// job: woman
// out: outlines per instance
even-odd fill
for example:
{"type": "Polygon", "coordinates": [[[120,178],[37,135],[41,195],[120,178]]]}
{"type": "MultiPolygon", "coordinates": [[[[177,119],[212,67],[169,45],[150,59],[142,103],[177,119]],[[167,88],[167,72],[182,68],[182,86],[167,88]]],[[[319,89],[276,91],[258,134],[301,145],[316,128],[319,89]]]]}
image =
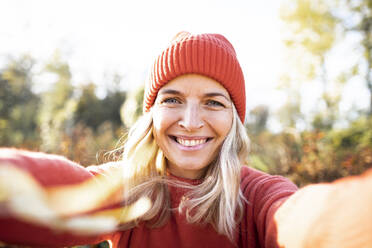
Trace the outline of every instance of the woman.
{"type": "MultiPolygon", "coordinates": [[[[330,190],[335,191],[337,183],[320,191],[315,187],[297,191],[296,186],[283,177],[268,175],[250,168],[244,164],[248,151],[248,139],[243,124],[245,116],[245,88],[243,75],[233,47],[224,36],[216,34],[205,34],[193,35],[182,31],[156,59],[146,87],[144,102],[144,114],[131,130],[125,145],[121,161],[85,169],[65,159],[51,155],[6,149],[0,151],[0,165],[5,168],[2,179],[11,178],[23,178],[33,181],[24,174],[30,174],[41,186],[30,182],[27,188],[34,188],[42,196],[35,204],[53,216],[58,224],[52,221],[45,221],[45,215],[39,217],[32,211],[23,214],[24,208],[16,204],[8,204],[14,195],[27,190],[21,189],[4,197],[2,208],[6,214],[0,217],[0,240],[6,243],[52,247],[94,243],[109,239],[112,247],[279,247],[322,247],[337,247],[331,237],[328,243],[315,239],[325,233],[320,225],[314,235],[311,231],[315,220],[324,213],[319,210],[322,205],[315,200],[314,209],[307,208],[310,199],[328,199],[330,190]],[[109,228],[105,229],[106,222],[94,222],[97,232],[88,232],[80,225],[70,221],[77,217],[89,218],[98,213],[115,218],[114,224],[122,223],[115,231],[109,228]],[[128,217],[133,209],[124,209],[125,217],[112,213],[117,210],[122,210],[122,203],[131,204],[142,197],[151,201],[151,208],[128,217]],[[298,225],[297,216],[308,221],[298,225]],[[304,218],[306,213],[315,219],[304,218]],[[10,173],[10,168],[21,168],[10,173]],[[315,246],[312,239],[319,241],[315,246]]],[[[18,186],[9,181],[0,185],[9,191],[18,186]]],[[[340,202],[334,201],[329,204],[331,208],[340,202]]],[[[368,238],[361,240],[368,245],[368,238]]]]}

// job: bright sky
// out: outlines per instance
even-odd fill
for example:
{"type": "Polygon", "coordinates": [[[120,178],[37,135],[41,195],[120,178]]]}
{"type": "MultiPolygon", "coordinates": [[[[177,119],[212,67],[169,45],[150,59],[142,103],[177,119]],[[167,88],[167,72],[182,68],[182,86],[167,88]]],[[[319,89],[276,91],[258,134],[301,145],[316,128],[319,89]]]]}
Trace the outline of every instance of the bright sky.
{"type": "MultiPolygon", "coordinates": [[[[280,77],[281,67],[284,58],[279,15],[279,7],[282,0],[151,0],[107,0],[103,1],[93,0],[0,0],[0,60],[5,55],[17,55],[29,53],[40,62],[47,62],[57,49],[61,50],[63,58],[70,64],[74,83],[81,83],[92,81],[99,84],[105,81],[104,74],[118,72],[124,76],[124,87],[134,87],[143,82],[147,71],[154,58],[168,43],[177,32],[184,30],[194,33],[205,32],[214,32],[223,34],[231,41],[235,48],[246,78],[247,99],[248,109],[260,104],[268,104],[273,111],[285,102],[285,94],[276,89],[280,77]]],[[[39,77],[40,88],[53,81],[53,77],[39,77]]]]}
{"type": "Polygon", "coordinates": [[[119,0],[93,1],[69,0],[62,1],[50,0],[1,0],[0,5],[1,12],[0,19],[0,55],[29,53],[40,61],[47,61],[57,48],[61,50],[65,58],[71,65],[75,82],[86,81],[90,79],[98,83],[103,80],[104,72],[119,72],[126,77],[125,82],[132,85],[142,83],[148,69],[153,59],[168,43],[175,34],[183,30],[191,32],[214,32],[223,34],[232,42],[236,50],[246,77],[249,106],[261,103],[270,103],[274,96],[268,97],[275,89],[275,85],[278,80],[281,46],[280,30],[278,14],[279,0],[254,1],[250,0],[181,0],[161,0],[153,1],[137,0],[133,1],[119,0]]]}

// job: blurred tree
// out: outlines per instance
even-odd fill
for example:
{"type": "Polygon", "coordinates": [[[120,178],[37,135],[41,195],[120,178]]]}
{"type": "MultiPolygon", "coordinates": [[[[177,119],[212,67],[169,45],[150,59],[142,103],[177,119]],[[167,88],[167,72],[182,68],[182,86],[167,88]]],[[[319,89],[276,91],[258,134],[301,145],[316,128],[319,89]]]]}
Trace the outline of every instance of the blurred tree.
{"type": "Polygon", "coordinates": [[[343,175],[354,175],[359,174],[368,168],[372,167],[372,117],[368,116],[368,117],[363,116],[353,122],[349,128],[341,130],[334,130],[327,135],[327,141],[334,150],[336,151],[335,156],[336,163],[342,165],[343,175]]]}
{"type": "Polygon", "coordinates": [[[131,127],[135,122],[142,114],[144,93],[144,86],[140,86],[133,90],[129,93],[128,97],[122,106],[120,112],[121,119],[122,121],[126,126],[127,127],[131,127]]]}
{"type": "MultiPolygon", "coordinates": [[[[295,88],[295,90],[300,88],[300,84],[307,81],[317,80],[322,82],[322,93],[320,98],[321,102],[317,106],[318,110],[313,120],[315,128],[326,129],[331,128],[338,116],[338,104],[340,99],[338,95],[330,94],[328,90],[331,81],[328,77],[327,64],[327,60],[329,53],[334,46],[339,35],[338,29],[339,19],[331,10],[337,3],[332,0],[296,0],[294,1],[288,1],[281,9],[281,16],[287,25],[287,37],[285,42],[290,52],[288,61],[290,68],[285,76],[286,80],[286,87],[290,86],[295,88]],[[292,85],[297,83],[297,86],[292,85]]],[[[293,104],[287,104],[284,108],[293,108],[293,104]]]]}
{"type": "Polygon", "coordinates": [[[286,42],[288,46],[299,46],[311,54],[318,57],[320,64],[313,64],[312,66],[320,66],[324,64],[325,56],[326,52],[330,50],[335,42],[336,34],[336,25],[339,21],[337,17],[333,15],[330,10],[333,6],[332,1],[322,0],[295,0],[282,7],[281,12],[282,19],[287,22],[291,31],[290,35],[291,37],[286,42]]]}
{"type": "MultiPolygon", "coordinates": [[[[372,0],[296,0],[286,2],[282,9],[282,17],[287,25],[287,37],[286,44],[289,52],[288,61],[290,66],[283,78],[281,87],[287,90],[288,98],[287,102],[278,113],[281,121],[286,127],[283,132],[277,134],[263,133],[254,138],[258,145],[254,147],[253,152],[268,169],[269,173],[286,175],[299,185],[305,185],[309,183],[331,181],[344,176],[359,174],[372,166],[372,155],[371,117],[361,117],[350,123],[349,127],[339,130],[334,130],[334,123],[340,117],[338,111],[338,104],[341,98],[338,91],[340,83],[346,83],[356,76],[363,77],[372,97],[371,70],[371,16],[372,0]],[[310,119],[306,119],[309,126],[305,131],[299,131],[296,124],[300,121],[305,119],[301,117],[301,83],[306,82],[322,82],[321,100],[317,106],[318,111],[310,119]],[[338,50],[337,46],[339,42],[350,42],[349,36],[354,36],[355,53],[360,53],[360,58],[355,64],[349,63],[349,68],[331,77],[328,71],[332,63],[330,59],[338,50]],[[361,37],[358,41],[355,37],[361,37]]],[[[370,114],[372,107],[372,98],[371,99],[370,114]]]]}
{"type": "Polygon", "coordinates": [[[40,74],[53,74],[56,82],[50,82],[50,87],[39,93],[32,91],[38,86],[37,77],[34,77],[34,66],[36,62],[29,56],[24,56],[19,59],[9,59],[8,63],[0,69],[0,146],[10,146],[21,147],[33,150],[40,150],[51,153],[61,154],[83,165],[87,165],[105,161],[105,152],[113,149],[123,133],[120,111],[121,106],[126,98],[126,92],[122,90],[120,86],[122,78],[119,74],[111,73],[98,91],[96,84],[92,83],[83,85],[78,89],[72,83],[72,77],[69,66],[66,62],[61,59],[60,53],[57,51],[48,63],[44,64],[40,74]],[[97,92],[102,96],[97,98],[97,92]]]}
{"type": "MultiPolygon", "coordinates": [[[[96,90],[97,92],[96,84],[91,83],[81,86],[79,90],[72,85],[70,69],[67,63],[62,61],[57,52],[54,57],[45,67],[45,72],[56,74],[58,79],[53,85],[51,89],[42,94],[42,104],[39,115],[42,140],[42,144],[41,148],[43,151],[61,154],[83,165],[89,165],[97,162],[97,153],[100,158],[102,149],[106,151],[113,149],[116,142],[122,134],[122,124],[120,118],[120,108],[125,99],[126,93],[115,87],[104,89],[106,94],[102,99],[97,97],[96,90]]],[[[114,81],[106,85],[116,85],[120,81],[114,81]]]]}
{"type": "Polygon", "coordinates": [[[289,78],[285,79],[287,80],[282,79],[282,83],[281,88],[286,90],[287,95],[286,101],[283,106],[278,110],[276,114],[278,119],[285,129],[292,128],[297,128],[298,124],[305,121],[305,117],[301,110],[301,98],[298,86],[292,86],[289,78]]]}
{"type": "MultiPolygon", "coordinates": [[[[356,72],[364,74],[364,78],[365,82],[370,94],[370,100],[369,115],[372,115],[372,0],[338,0],[341,6],[347,6],[348,10],[344,16],[342,24],[345,32],[353,34],[359,34],[361,38],[356,47],[356,51],[361,51],[359,54],[361,55],[359,60],[353,68],[357,68],[360,67],[360,70],[353,70],[356,72]]],[[[353,77],[358,73],[352,73],[353,77]]]]}
{"type": "Polygon", "coordinates": [[[109,91],[107,95],[103,100],[102,98],[102,105],[104,106],[105,110],[105,115],[104,120],[108,120],[112,123],[115,128],[122,127],[123,123],[121,119],[121,112],[120,114],[121,107],[124,103],[126,99],[126,92],[120,91],[109,91]]]}
{"type": "Polygon", "coordinates": [[[269,109],[267,106],[263,105],[259,105],[254,108],[250,111],[248,115],[248,119],[246,125],[248,132],[251,135],[256,135],[266,130],[267,130],[267,123],[269,115],[269,109]]]}
{"type": "Polygon", "coordinates": [[[50,90],[42,94],[42,103],[39,115],[42,142],[41,149],[47,152],[52,152],[61,154],[65,154],[64,150],[66,150],[65,144],[63,142],[65,135],[71,135],[72,130],[74,113],[76,112],[77,104],[77,99],[73,98],[74,89],[71,83],[71,73],[68,64],[62,61],[58,53],[56,53],[54,57],[45,67],[45,72],[56,74],[58,78],[50,90]]]}
{"type": "Polygon", "coordinates": [[[106,151],[112,150],[115,146],[120,138],[123,134],[123,124],[120,118],[120,110],[126,98],[126,92],[119,89],[118,85],[120,81],[118,77],[114,77],[111,82],[105,84],[105,90],[106,94],[102,99],[98,97],[96,93],[97,89],[96,85],[92,83],[80,87],[81,95],[78,100],[77,106],[74,118],[75,126],[73,131],[74,133],[71,140],[71,148],[73,145],[73,158],[85,166],[96,162],[103,162],[112,159],[105,155],[106,151]]]}
{"type": "Polygon", "coordinates": [[[121,127],[123,123],[122,123],[120,115],[120,109],[125,101],[126,97],[126,92],[120,89],[121,76],[115,74],[110,79],[109,77],[103,88],[99,89],[102,91],[105,91],[105,95],[102,99],[97,97],[97,88],[96,84],[92,83],[85,85],[81,86],[81,96],[80,96],[76,111],[75,120],[77,123],[81,123],[92,128],[96,131],[99,126],[103,123],[107,121],[111,122],[115,128],[121,127]]]}
{"type": "Polygon", "coordinates": [[[0,146],[13,146],[29,148],[40,142],[37,130],[37,122],[36,118],[40,100],[38,95],[34,94],[32,91],[32,69],[35,62],[30,56],[23,56],[19,59],[10,59],[6,65],[5,68],[0,71],[0,146]]]}
{"type": "Polygon", "coordinates": [[[89,83],[89,84],[82,86],[81,89],[82,92],[77,105],[75,119],[75,123],[81,123],[92,128],[96,130],[101,123],[106,120],[106,111],[110,111],[109,106],[104,106],[101,101],[97,96],[95,92],[96,90],[96,85],[93,83],[89,83]]]}

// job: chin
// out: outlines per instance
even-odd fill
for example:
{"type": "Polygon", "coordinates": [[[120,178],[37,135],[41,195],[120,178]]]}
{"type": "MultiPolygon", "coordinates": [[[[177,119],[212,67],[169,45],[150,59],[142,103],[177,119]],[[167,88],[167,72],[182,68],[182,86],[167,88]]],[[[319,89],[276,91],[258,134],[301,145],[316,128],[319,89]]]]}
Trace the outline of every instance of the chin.
{"type": "Polygon", "coordinates": [[[193,173],[200,174],[198,173],[204,174],[205,170],[208,168],[208,164],[202,165],[200,165],[200,163],[194,162],[190,162],[190,161],[181,163],[180,164],[178,160],[178,162],[175,169],[181,171],[186,171],[190,173],[195,172],[193,173]]]}
{"type": "Polygon", "coordinates": [[[207,167],[209,163],[208,162],[204,162],[199,159],[201,158],[186,159],[182,159],[178,158],[176,161],[178,162],[173,164],[180,168],[184,169],[197,170],[201,170],[207,167]]]}

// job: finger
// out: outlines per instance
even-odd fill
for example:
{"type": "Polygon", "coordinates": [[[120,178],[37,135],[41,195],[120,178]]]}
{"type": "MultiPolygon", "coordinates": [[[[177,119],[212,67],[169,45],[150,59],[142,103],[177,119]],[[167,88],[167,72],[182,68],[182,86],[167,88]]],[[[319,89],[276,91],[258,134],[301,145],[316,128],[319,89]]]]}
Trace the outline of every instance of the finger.
{"type": "Polygon", "coordinates": [[[134,220],[140,217],[146,213],[151,207],[151,203],[150,199],[146,197],[142,197],[131,205],[122,207],[121,208],[113,209],[106,210],[95,213],[94,216],[108,217],[112,217],[118,220],[120,225],[121,224],[126,223],[134,220]]]}
{"type": "Polygon", "coordinates": [[[97,209],[103,206],[108,197],[114,193],[122,189],[123,185],[123,174],[121,170],[117,168],[113,168],[109,175],[105,174],[100,174],[79,184],[64,186],[59,186],[46,189],[48,197],[48,203],[60,216],[70,216],[87,212],[97,209]]]}
{"type": "Polygon", "coordinates": [[[47,203],[47,196],[42,186],[31,176],[26,172],[16,167],[9,165],[2,165],[0,168],[0,204],[5,205],[10,212],[21,219],[33,222],[42,223],[47,223],[56,219],[56,215],[54,211],[50,209],[47,203]]]}
{"type": "MultiPolygon", "coordinates": [[[[5,204],[12,214],[19,219],[32,223],[42,224],[56,230],[73,231],[82,234],[90,234],[103,233],[113,231],[121,224],[135,220],[147,212],[151,206],[151,202],[147,197],[142,198],[130,205],[110,210],[105,210],[89,215],[68,218],[64,218],[58,214],[49,206],[50,200],[50,192],[47,193],[43,187],[31,176],[23,170],[13,166],[0,166],[0,204],[5,204]]],[[[92,204],[87,204],[88,200],[83,204],[70,205],[66,199],[72,199],[77,196],[72,197],[67,195],[68,191],[73,194],[94,192],[97,186],[90,188],[88,183],[83,186],[79,185],[68,189],[60,188],[58,198],[54,194],[55,202],[63,203],[62,206],[66,205],[76,207],[83,205],[92,207],[92,204]]],[[[99,193],[110,191],[111,187],[116,187],[117,183],[111,184],[106,184],[106,179],[100,182],[106,189],[99,193]]],[[[64,213],[75,213],[78,211],[72,211],[70,206],[70,211],[64,211],[64,213]]],[[[78,201],[82,198],[74,198],[78,201]]],[[[100,202],[92,200],[89,202],[100,202]]]]}
{"type": "Polygon", "coordinates": [[[143,197],[131,205],[111,210],[107,210],[101,211],[91,215],[71,218],[59,223],[55,228],[62,230],[67,230],[72,231],[81,235],[91,235],[105,233],[115,231],[118,227],[121,224],[130,222],[138,218],[144,214],[150,209],[151,205],[151,201],[147,197],[143,197]]]}

